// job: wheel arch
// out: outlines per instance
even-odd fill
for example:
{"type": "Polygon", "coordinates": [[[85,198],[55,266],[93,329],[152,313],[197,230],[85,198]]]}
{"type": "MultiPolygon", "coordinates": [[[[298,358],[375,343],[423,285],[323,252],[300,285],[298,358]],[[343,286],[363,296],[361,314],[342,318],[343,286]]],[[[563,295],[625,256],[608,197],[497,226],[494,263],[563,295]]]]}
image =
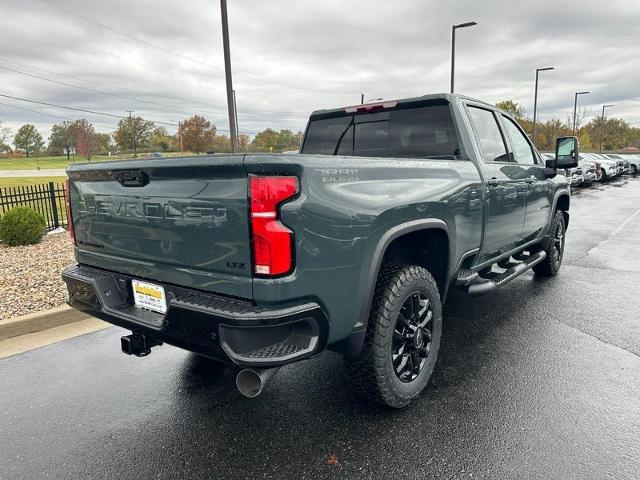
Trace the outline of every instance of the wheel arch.
{"type": "Polygon", "coordinates": [[[569,222],[570,195],[566,192],[561,192],[556,198],[554,203],[554,207],[551,213],[551,217],[552,219],[554,214],[555,216],[555,212],[559,210],[563,212],[565,223],[565,228],[568,228],[569,222]]]}
{"type": "Polygon", "coordinates": [[[423,219],[408,222],[398,225],[386,231],[380,238],[376,244],[372,254],[365,256],[366,261],[370,259],[369,268],[363,274],[359,289],[361,302],[359,315],[350,336],[334,345],[332,349],[349,356],[356,356],[361,350],[363,345],[378,274],[384,261],[394,261],[399,263],[416,262],[411,264],[421,265],[428,269],[436,281],[441,298],[444,298],[448,285],[449,271],[451,267],[450,256],[455,247],[452,243],[448,226],[446,222],[440,219],[423,219]],[[437,255],[430,258],[425,254],[430,250],[437,255]],[[406,251],[415,246],[417,251],[406,251]],[[425,242],[426,247],[421,244],[425,242]]]}

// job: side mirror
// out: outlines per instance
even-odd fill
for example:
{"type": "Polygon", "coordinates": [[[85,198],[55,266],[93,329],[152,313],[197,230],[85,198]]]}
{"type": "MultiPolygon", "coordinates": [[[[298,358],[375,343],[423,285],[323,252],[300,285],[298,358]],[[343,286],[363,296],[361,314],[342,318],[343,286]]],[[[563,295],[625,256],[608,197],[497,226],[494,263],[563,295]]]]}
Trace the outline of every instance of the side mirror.
{"type": "Polygon", "coordinates": [[[573,168],[578,166],[579,151],[578,138],[573,136],[569,136],[567,137],[559,137],[556,141],[555,158],[556,168],[566,169],[573,168]]]}

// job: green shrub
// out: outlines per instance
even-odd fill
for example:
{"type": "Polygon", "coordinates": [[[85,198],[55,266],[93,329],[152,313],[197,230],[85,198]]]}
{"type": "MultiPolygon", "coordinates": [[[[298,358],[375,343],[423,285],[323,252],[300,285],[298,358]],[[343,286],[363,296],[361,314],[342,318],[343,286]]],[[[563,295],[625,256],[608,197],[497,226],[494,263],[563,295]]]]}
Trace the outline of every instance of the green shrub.
{"type": "Polygon", "coordinates": [[[12,246],[37,244],[41,241],[44,234],[46,225],[44,217],[36,211],[26,207],[16,207],[9,211],[0,218],[0,241],[12,246]]]}

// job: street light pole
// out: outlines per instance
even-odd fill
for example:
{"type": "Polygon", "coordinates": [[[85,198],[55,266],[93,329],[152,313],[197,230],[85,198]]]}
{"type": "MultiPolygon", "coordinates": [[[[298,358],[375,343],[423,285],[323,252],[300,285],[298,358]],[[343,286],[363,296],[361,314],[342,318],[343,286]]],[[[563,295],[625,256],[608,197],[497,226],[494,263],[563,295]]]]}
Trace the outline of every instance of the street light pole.
{"type": "Polygon", "coordinates": [[[226,87],[230,132],[230,140],[232,152],[236,152],[237,140],[236,122],[234,105],[233,92],[232,76],[230,58],[229,33],[228,26],[227,3],[226,0],[220,0],[222,25],[223,44],[225,67],[226,87]]]}
{"type": "Polygon", "coordinates": [[[612,104],[606,104],[608,105],[603,105],[602,110],[601,123],[600,142],[600,146],[599,153],[602,153],[603,149],[604,135],[604,127],[605,113],[605,109],[611,107],[616,106],[612,104]]]}
{"type": "Polygon", "coordinates": [[[454,83],[455,73],[455,50],[456,30],[462,28],[471,27],[477,25],[477,22],[473,21],[472,22],[468,22],[452,26],[452,35],[451,58],[451,69],[450,88],[450,92],[454,94],[454,89],[455,81],[454,83]]]}
{"type": "Polygon", "coordinates": [[[537,104],[538,92],[539,76],[539,72],[553,70],[555,67],[545,67],[536,69],[535,87],[534,96],[534,103],[533,122],[533,126],[532,141],[535,145],[536,130],[537,116],[537,104]]]}
{"type": "Polygon", "coordinates": [[[578,96],[581,95],[589,94],[591,92],[587,91],[582,91],[584,92],[576,92],[575,95],[574,102],[573,123],[573,135],[577,134],[576,133],[577,125],[577,104],[578,96]]]}

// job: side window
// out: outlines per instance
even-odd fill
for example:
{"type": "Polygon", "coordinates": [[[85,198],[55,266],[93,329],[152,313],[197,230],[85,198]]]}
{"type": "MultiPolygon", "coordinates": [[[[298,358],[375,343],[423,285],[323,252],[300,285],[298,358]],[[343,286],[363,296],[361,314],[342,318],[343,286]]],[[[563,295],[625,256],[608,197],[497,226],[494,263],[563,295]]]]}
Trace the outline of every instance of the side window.
{"type": "Polygon", "coordinates": [[[480,108],[469,106],[468,110],[478,138],[485,161],[502,162],[509,162],[510,160],[496,119],[491,111],[480,108]]]}
{"type": "Polygon", "coordinates": [[[535,158],[530,144],[523,134],[514,122],[507,117],[503,116],[503,120],[505,125],[506,131],[510,139],[513,150],[512,153],[516,162],[523,164],[536,164],[535,158]]]}

